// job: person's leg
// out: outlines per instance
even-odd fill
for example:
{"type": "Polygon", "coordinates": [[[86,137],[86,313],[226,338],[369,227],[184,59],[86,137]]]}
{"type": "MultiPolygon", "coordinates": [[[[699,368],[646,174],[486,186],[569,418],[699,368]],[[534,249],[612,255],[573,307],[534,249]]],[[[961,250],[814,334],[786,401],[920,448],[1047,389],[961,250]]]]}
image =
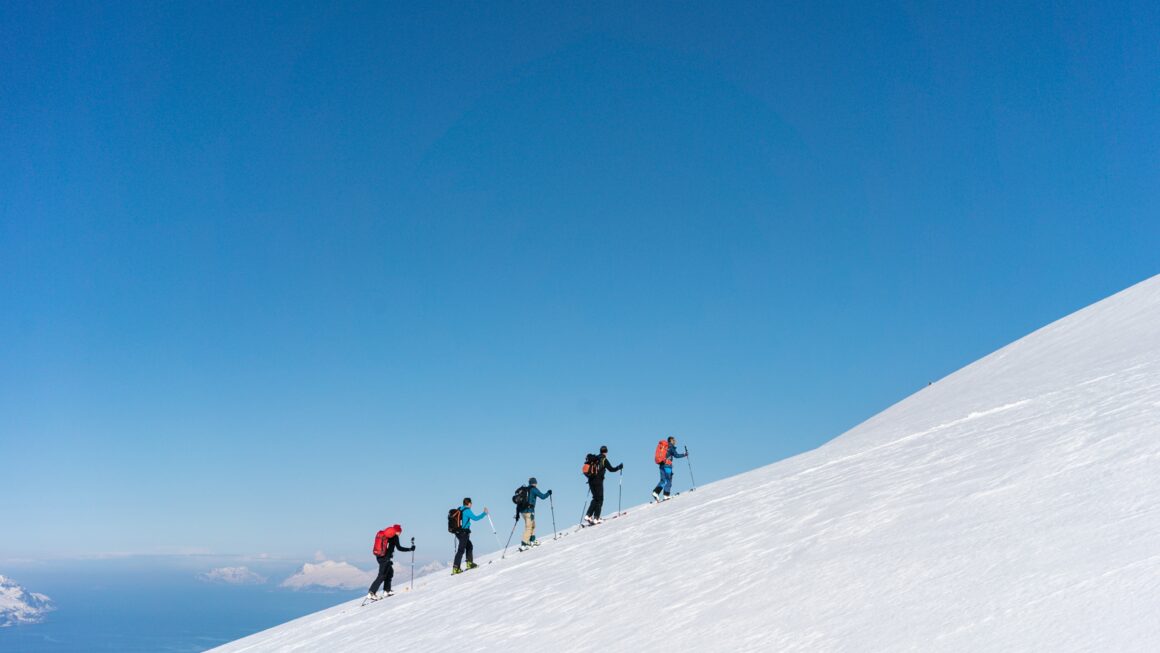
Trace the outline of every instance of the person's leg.
{"type": "Polygon", "coordinates": [[[604,499],[603,482],[598,480],[592,484],[592,492],[593,496],[592,503],[592,516],[596,519],[600,519],[604,499]]]}
{"type": "Polygon", "coordinates": [[[392,590],[392,582],[394,570],[393,567],[393,563],[390,559],[386,559],[384,563],[381,566],[380,575],[384,575],[384,592],[389,594],[392,590]]]}
{"type": "Polygon", "coordinates": [[[522,513],[525,524],[522,540],[522,543],[526,545],[530,544],[532,535],[534,528],[533,523],[533,514],[529,512],[522,513]]]}
{"type": "Polygon", "coordinates": [[[368,591],[369,594],[376,594],[384,579],[384,565],[383,560],[385,559],[381,556],[377,558],[379,563],[379,572],[376,578],[373,582],[368,591]]]}
{"type": "Polygon", "coordinates": [[[466,560],[469,565],[473,565],[473,544],[470,538],[470,531],[464,531],[464,539],[466,543],[466,560]]]}
{"type": "Polygon", "coordinates": [[[594,518],[594,512],[595,502],[594,500],[596,483],[595,479],[588,479],[589,490],[589,494],[593,496],[593,500],[589,504],[588,508],[586,512],[586,516],[594,518]]]}
{"type": "Polygon", "coordinates": [[[465,536],[465,532],[456,533],[458,545],[454,559],[453,566],[456,569],[460,569],[462,560],[467,548],[468,541],[465,536]]]}
{"type": "Polygon", "coordinates": [[[654,495],[659,495],[662,491],[664,486],[665,476],[664,465],[658,465],[660,476],[658,483],[653,492],[654,495]]]}
{"type": "Polygon", "coordinates": [[[668,467],[663,467],[662,470],[663,483],[664,487],[663,489],[665,496],[669,496],[671,494],[671,490],[673,474],[672,468],[668,467]]]}

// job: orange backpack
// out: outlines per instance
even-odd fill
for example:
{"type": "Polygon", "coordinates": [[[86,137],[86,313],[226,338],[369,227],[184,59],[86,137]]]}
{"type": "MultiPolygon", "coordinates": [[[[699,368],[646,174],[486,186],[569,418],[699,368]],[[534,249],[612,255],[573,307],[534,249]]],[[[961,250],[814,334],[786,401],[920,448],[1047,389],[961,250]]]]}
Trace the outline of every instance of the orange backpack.
{"type": "Polygon", "coordinates": [[[668,455],[668,444],[667,440],[661,440],[657,446],[654,458],[656,464],[663,464],[667,461],[668,455]]]}

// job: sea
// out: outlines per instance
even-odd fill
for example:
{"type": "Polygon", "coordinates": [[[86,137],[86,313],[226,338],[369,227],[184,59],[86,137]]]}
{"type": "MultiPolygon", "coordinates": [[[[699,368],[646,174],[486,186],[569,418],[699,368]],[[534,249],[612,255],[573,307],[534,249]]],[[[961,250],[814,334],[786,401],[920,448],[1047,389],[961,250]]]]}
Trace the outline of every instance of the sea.
{"type": "Polygon", "coordinates": [[[365,588],[353,590],[289,590],[277,587],[279,580],[295,572],[295,563],[266,562],[258,570],[271,579],[264,584],[232,585],[200,581],[198,575],[221,562],[187,558],[137,556],[124,558],[5,564],[0,571],[30,591],[48,595],[57,607],[42,623],[0,628],[0,653],[72,653],[103,652],[196,653],[363,595],[365,588]]]}

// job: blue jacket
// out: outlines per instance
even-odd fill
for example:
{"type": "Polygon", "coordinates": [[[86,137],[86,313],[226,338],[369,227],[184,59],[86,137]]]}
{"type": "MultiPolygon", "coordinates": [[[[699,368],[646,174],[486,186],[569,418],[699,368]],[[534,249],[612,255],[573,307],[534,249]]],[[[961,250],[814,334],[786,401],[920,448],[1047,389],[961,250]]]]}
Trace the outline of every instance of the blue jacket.
{"type": "Polygon", "coordinates": [[[461,520],[461,526],[465,531],[470,531],[470,525],[471,521],[477,521],[483,519],[487,514],[475,514],[469,507],[461,506],[460,509],[462,517],[461,520]]]}
{"type": "Polygon", "coordinates": [[[686,457],[688,455],[686,453],[682,453],[674,450],[674,447],[669,446],[666,459],[662,466],[671,468],[673,459],[686,457]]]}
{"type": "Polygon", "coordinates": [[[528,501],[527,508],[520,512],[527,513],[534,513],[535,506],[537,498],[541,499],[546,498],[551,494],[550,490],[546,493],[540,491],[535,485],[531,486],[528,486],[528,501]]]}

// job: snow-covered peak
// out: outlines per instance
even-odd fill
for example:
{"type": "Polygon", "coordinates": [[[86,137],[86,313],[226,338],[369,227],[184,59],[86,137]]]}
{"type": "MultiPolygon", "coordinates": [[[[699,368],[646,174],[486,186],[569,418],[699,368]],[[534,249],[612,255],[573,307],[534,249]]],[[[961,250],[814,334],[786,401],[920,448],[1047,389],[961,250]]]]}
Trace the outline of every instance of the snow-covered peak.
{"type": "MultiPolygon", "coordinates": [[[[626,515],[578,532],[454,577],[440,572],[416,581],[415,590],[363,607],[352,601],[226,645],[220,651],[351,651],[381,648],[428,651],[527,649],[579,651],[614,650],[665,651],[999,651],[1153,651],[1160,640],[1160,509],[1160,282],[1158,276],[1042,329],[917,393],[815,451],[685,493],[664,504],[632,506],[626,515]]],[[[626,477],[626,491],[647,494],[653,477],[626,477]]]]}
{"type": "Polygon", "coordinates": [[[47,613],[55,609],[50,598],[42,594],[30,592],[6,576],[0,575],[0,627],[7,627],[24,624],[39,623],[47,613]]]}
{"type": "Polygon", "coordinates": [[[242,585],[263,584],[267,582],[266,578],[244,566],[236,566],[234,567],[219,567],[197,575],[197,579],[203,582],[233,585],[242,585]]]}
{"type": "Polygon", "coordinates": [[[306,562],[299,571],[281,583],[281,587],[292,589],[321,588],[348,589],[356,589],[368,587],[378,573],[367,571],[358,568],[346,562],[324,560],[314,564],[306,562]]]}

